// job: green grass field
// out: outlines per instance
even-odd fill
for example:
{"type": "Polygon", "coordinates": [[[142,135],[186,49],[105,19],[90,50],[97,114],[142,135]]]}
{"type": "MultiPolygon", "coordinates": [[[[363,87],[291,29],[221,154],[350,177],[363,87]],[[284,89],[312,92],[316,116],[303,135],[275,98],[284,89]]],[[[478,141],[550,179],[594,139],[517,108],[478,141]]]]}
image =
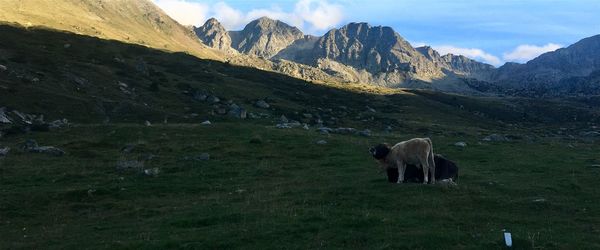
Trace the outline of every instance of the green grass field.
{"type": "Polygon", "coordinates": [[[26,139],[33,138],[43,145],[56,145],[68,153],[62,158],[15,151],[1,161],[0,244],[5,248],[115,248],[279,249],[346,248],[371,249],[502,249],[502,229],[511,230],[516,249],[592,249],[600,247],[600,208],[598,204],[597,179],[600,169],[589,167],[598,161],[598,145],[573,142],[570,148],[565,142],[541,138],[533,142],[518,140],[502,143],[478,143],[479,137],[467,134],[457,138],[444,133],[432,136],[436,152],[442,153],[459,164],[461,172],[458,186],[410,184],[389,184],[367,152],[368,145],[382,141],[397,141],[420,135],[416,134],[363,137],[333,135],[329,137],[301,129],[281,130],[259,124],[226,122],[207,126],[181,124],[147,127],[135,125],[82,125],[56,132],[25,135],[8,138],[3,143],[15,148],[26,139]],[[161,168],[157,177],[146,176],[135,170],[122,172],[115,169],[119,160],[139,159],[152,153],[157,157],[145,163],[145,168],[161,168]],[[204,152],[211,153],[208,161],[183,160],[187,156],[194,156],[204,152]],[[121,147],[132,143],[139,145],[130,153],[121,153],[121,147]],[[459,138],[470,145],[463,149],[450,145],[459,138]],[[327,145],[316,145],[321,138],[329,141],[327,145]]]}

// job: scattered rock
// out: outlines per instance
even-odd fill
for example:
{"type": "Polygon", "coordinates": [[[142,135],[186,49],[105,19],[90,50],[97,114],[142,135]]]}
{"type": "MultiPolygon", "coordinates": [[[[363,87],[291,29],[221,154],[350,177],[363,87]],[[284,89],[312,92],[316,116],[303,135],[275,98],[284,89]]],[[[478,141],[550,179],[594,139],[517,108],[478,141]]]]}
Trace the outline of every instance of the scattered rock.
{"type": "Polygon", "coordinates": [[[304,118],[308,119],[312,119],[313,117],[313,115],[308,113],[304,113],[303,116],[304,118]]]}
{"type": "Polygon", "coordinates": [[[546,202],[546,199],[544,198],[537,198],[539,199],[534,199],[533,202],[537,203],[546,202]]]}
{"type": "Polygon", "coordinates": [[[258,100],[255,104],[255,106],[259,108],[266,109],[270,108],[270,106],[266,101],[262,100],[258,100]]]}
{"type": "Polygon", "coordinates": [[[220,98],[219,98],[215,96],[211,95],[207,97],[206,100],[208,103],[213,104],[218,103],[220,102],[220,98]]]}
{"type": "Polygon", "coordinates": [[[71,47],[71,44],[67,43],[62,46],[66,49],[67,49],[71,47]]]}
{"type": "Polygon", "coordinates": [[[356,133],[356,129],[352,128],[344,128],[340,127],[333,130],[333,133],[338,134],[346,135],[349,134],[354,134],[356,133]]]}
{"type": "Polygon", "coordinates": [[[194,100],[204,102],[208,97],[207,95],[199,92],[195,92],[192,96],[192,97],[194,100]]]}
{"type": "Polygon", "coordinates": [[[7,112],[6,114],[6,109],[5,107],[1,107],[0,110],[0,123],[9,124],[13,122],[9,119],[7,112]]]}
{"type": "Polygon", "coordinates": [[[72,74],[71,78],[73,82],[80,86],[85,86],[87,85],[89,81],[87,79],[73,75],[72,74]]]}
{"type": "Polygon", "coordinates": [[[315,143],[319,145],[324,145],[328,143],[326,140],[320,140],[315,143]]]}
{"type": "Polygon", "coordinates": [[[54,129],[59,129],[61,128],[70,126],[68,120],[63,118],[64,119],[59,120],[55,120],[55,121],[49,123],[49,128],[54,129]]]}
{"type": "Polygon", "coordinates": [[[54,156],[62,156],[66,153],[64,151],[58,148],[51,146],[39,146],[37,142],[35,140],[29,139],[24,143],[23,148],[22,146],[23,151],[33,153],[42,153],[54,156]]]}
{"type": "Polygon", "coordinates": [[[389,133],[390,133],[394,130],[393,129],[391,126],[387,126],[384,130],[384,132],[389,133]]]}
{"type": "Polygon", "coordinates": [[[138,58],[135,64],[135,68],[136,70],[144,75],[148,76],[149,74],[149,72],[147,64],[142,58],[138,58]]]}
{"type": "Polygon", "coordinates": [[[7,66],[3,65],[0,65],[0,72],[6,71],[8,69],[7,66]]]}
{"type": "Polygon", "coordinates": [[[376,110],[368,106],[366,106],[368,112],[374,113],[378,112],[376,110]]]}
{"type": "Polygon", "coordinates": [[[321,127],[316,130],[321,134],[326,135],[328,135],[333,132],[333,129],[326,127],[321,127]]]}
{"type": "Polygon", "coordinates": [[[10,149],[9,147],[4,147],[6,148],[0,148],[0,157],[4,157],[9,153],[10,149]]]}
{"type": "Polygon", "coordinates": [[[38,153],[42,153],[54,156],[62,156],[66,153],[64,151],[58,148],[51,146],[43,146],[36,148],[29,151],[29,152],[38,153]]]}
{"type": "Polygon", "coordinates": [[[493,142],[505,142],[510,141],[506,136],[502,135],[494,134],[490,134],[492,135],[487,136],[482,139],[482,141],[493,142]]]}
{"type": "Polygon", "coordinates": [[[148,169],[144,169],[143,173],[145,174],[143,175],[154,177],[158,176],[159,172],[160,174],[160,169],[156,167],[154,168],[148,169]]]}
{"type": "Polygon", "coordinates": [[[22,123],[29,124],[29,125],[33,124],[33,119],[34,121],[35,117],[34,115],[30,115],[28,114],[22,113],[16,110],[13,110],[12,113],[18,117],[22,123]]]}
{"type": "Polygon", "coordinates": [[[291,129],[292,127],[287,124],[289,123],[281,123],[283,124],[278,124],[277,123],[276,128],[281,129],[291,129]]]}
{"type": "Polygon", "coordinates": [[[135,160],[131,160],[127,161],[123,160],[124,161],[118,161],[116,165],[116,169],[119,171],[127,170],[132,169],[142,169],[144,166],[144,162],[135,160]]]}
{"type": "Polygon", "coordinates": [[[457,186],[457,183],[453,181],[452,177],[447,179],[443,179],[436,182],[436,184],[446,186],[457,186]]]}
{"type": "Polygon", "coordinates": [[[207,120],[203,122],[202,121],[201,125],[211,125],[212,123],[208,120],[207,120]]]}
{"type": "Polygon", "coordinates": [[[359,136],[367,137],[370,137],[371,135],[371,131],[368,129],[364,129],[366,130],[360,131],[357,133],[359,136]]]}
{"type": "Polygon", "coordinates": [[[247,117],[247,111],[239,106],[235,104],[231,104],[233,105],[230,105],[230,109],[228,113],[231,117],[242,119],[246,119],[247,117]]]}
{"type": "Polygon", "coordinates": [[[288,123],[289,121],[285,115],[282,115],[279,119],[280,122],[283,123],[288,123]]]}
{"type": "Polygon", "coordinates": [[[210,160],[210,154],[208,153],[203,153],[196,157],[197,160],[204,161],[210,160]]]}
{"type": "Polygon", "coordinates": [[[210,154],[208,153],[201,153],[200,155],[194,156],[188,156],[184,157],[184,160],[189,160],[202,161],[206,161],[210,160],[210,154]]]}
{"type": "Polygon", "coordinates": [[[145,154],[144,154],[139,158],[144,161],[149,161],[154,159],[159,156],[149,153],[145,154]]]}
{"type": "Polygon", "coordinates": [[[456,142],[454,145],[454,146],[461,147],[463,148],[467,146],[467,144],[468,143],[464,142],[460,141],[462,142],[456,142]]]}
{"type": "Polygon", "coordinates": [[[304,130],[309,130],[310,129],[308,125],[309,124],[304,124],[303,127],[304,130]]]}
{"type": "Polygon", "coordinates": [[[594,165],[590,165],[590,167],[595,168],[600,168],[600,164],[592,164],[594,165]]]}
{"type": "Polygon", "coordinates": [[[152,126],[151,122],[147,121],[145,121],[145,126],[150,127],[148,126],[152,126]]]}
{"type": "Polygon", "coordinates": [[[218,107],[215,109],[215,113],[219,115],[223,115],[227,114],[227,111],[225,107],[218,107]]]}
{"type": "Polygon", "coordinates": [[[581,131],[580,136],[585,137],[600,137],[600,132],[594,131],[585,131],[587,132],[582,132],[581,131]]]}
{"type": "Polygon", "coordinates": [[[121,147],[121,152],[126,153],[130,153],[134,151],[137,145],[135,144],[129,144],[125,145],[122,149],[121,147]]]}

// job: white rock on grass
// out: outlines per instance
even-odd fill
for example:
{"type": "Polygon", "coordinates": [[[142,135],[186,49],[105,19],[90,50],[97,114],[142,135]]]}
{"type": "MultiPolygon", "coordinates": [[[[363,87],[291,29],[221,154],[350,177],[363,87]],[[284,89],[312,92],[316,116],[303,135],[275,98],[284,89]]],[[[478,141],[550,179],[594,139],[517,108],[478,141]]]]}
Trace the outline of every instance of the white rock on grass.
{"type": "Polygon", "coordinates": [[[159,175],[158,174],[160,173],[160,169],[158,168],[153,168],[149,169],[146,169],[143,171],[145,175],[154,177],[159,175]]]}
{"type": "Polygon", "coordinates": [[[468,143],[464,142],[460,141],[462,142],[457,142],[453,145],[459,147],[463,147],[463,148],[467,146],[467,144],[468,143]]]}
{"type": "Polygon", "coordinates": [[[10,149],[9,147],[4,147],[6,148],[0,148],[0,157],[4,157],[5,156],[9,153],[10,149]]]}

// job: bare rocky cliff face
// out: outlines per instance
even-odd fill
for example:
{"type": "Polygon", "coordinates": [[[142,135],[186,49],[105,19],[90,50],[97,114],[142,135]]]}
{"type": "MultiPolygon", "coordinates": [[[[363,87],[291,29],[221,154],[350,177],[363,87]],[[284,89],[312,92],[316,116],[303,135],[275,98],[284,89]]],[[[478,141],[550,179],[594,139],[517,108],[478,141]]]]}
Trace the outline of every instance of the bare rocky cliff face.
{"type": "Polygon", "coordinates": [[[232,39],[232,47],[238,51],[244,54],[257,56],[269,59],[274,56],[279,52],[289,46],[295,41],[304,37],[303,33],[295,27],[290,26],[282,22],[264,17],[251,22],[241,31],[233,31],[229,32],[229,35],[232,39]]]}

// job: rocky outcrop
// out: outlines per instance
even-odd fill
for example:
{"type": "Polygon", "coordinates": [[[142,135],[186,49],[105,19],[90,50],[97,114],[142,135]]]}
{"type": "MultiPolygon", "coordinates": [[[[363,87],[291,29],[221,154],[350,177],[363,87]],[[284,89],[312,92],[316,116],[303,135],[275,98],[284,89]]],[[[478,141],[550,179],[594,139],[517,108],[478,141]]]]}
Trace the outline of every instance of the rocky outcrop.
{"type": "Polygon", "coordinates": [[[231,46],[232,42],[228,32],[215,18],[210,18],[212,19],[207,20],[203,26],[194,29],[195,33],[202,42],[208,46],[214,48],[221,50],[231,50],[231,46]]]}
{"type": "Polygon", "coordinates": [[[459,76],[481,80],[489,80],[495,69],[494,66],[476,61],[461,55],[457,55],[449,54],[442,56],[432,48],[428,46],[422,46],[415,49],[434,63],[436,67],[440,67],[447,73],[455,74],[459,76]]]}

